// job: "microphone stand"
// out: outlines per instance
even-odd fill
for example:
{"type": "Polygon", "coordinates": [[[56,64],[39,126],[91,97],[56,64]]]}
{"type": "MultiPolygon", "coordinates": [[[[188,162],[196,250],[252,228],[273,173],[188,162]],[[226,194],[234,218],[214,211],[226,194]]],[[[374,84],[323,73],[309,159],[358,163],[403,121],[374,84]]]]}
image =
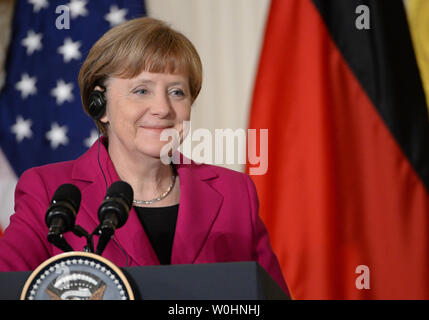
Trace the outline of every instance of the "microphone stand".
{"type": "Polygon", "coordinates": [[[74,251],[73,249],[67,242],[64,238],[62,234],[60,234],[53,232],[50,231],[47,236],[48,241],[53,244],[58,248],[65,252],[74,251]]]}
{"type": "MultiPolygon", "coordinates": [[[[108,242],[113,235],[114,232],[107,232],[111,230],[102,230],[100,225],[96,227],[94,231],[90,234],[84,229],[80,225],[75,225],[71,231],[75,235],[79,237],[84,237],[87,243],[84,248],[84,252],[95,253],[101,255],[108,242]],[[95,252],[93,238],[95,236],[100,236],[99,245],[97,248],[97,252],[95,252]]],[[[53,233],[55,232],[48,232],[48,241],[54,245],[58,248],[65,252],[74,251],[74,250],[68,243],[63,236],[63,234],[53,233]]]]}
{"type": "MultiPolygon", "coordinates": [[[[80,225],[75,225],[71,231],[74,234],[79,237],[85,237],[87,244],[84,248],[84,252],[94,253],[93,237],[96,232],[98,232],[98,226],[91,235],[84,229],[80,225]]],[[[60,234],[50,231],[47,237],[49,242],[56,246],[58,248],[65,252],[75,251],[68,243],[63,236],[63,234],[60,234]]]]}
{"type": "Polygon", "coordinates": [[[79,225],[75,225],[72,230],[72,233],[79,237],[85,237],[87,241],[87,244],[84,248],[84,252],[87,252],[94,253],[94,248],[93,241],[92,236],[93,238],[93,234],[89,235],[89,233],[79,225]]]}

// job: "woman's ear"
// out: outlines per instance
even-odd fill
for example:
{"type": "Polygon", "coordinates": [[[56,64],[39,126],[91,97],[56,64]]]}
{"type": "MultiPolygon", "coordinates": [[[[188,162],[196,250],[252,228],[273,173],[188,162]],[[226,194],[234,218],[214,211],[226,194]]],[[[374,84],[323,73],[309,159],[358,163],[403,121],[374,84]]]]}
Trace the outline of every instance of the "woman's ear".
{"type": "Polygon", "coordinates": [[[108,124],[109,122],[109,120],[107,116],[107,112],[104,113],[106,114],[102,115],[104,116],[100,118],[99,121],[105,124],[108,124]]]}
{"type": "Polygon", "coordinates": [[[95,86],[94,90],[102,92],[105,92],[106,91],[104,87],[103,89],[102,87],[98,85],[96,86],[95,86]]]}

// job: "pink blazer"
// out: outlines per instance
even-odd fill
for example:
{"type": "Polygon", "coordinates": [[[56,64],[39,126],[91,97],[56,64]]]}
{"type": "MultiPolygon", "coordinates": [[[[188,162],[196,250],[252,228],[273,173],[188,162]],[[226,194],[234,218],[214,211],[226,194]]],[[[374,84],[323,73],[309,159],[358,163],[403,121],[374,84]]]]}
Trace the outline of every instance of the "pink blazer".
{"type": "MultiPolygon", "coordinates": [[[[276,257],[271,248],[267,231],[258,214],[258,201],[255,187],[251,179],[245,174],[211,165],[193,163],[176,165],[180,181],[180,202],[171,258],[171,264],[184,264],[247,261],[257,261],[286,292],[288,291],[276,257]]],[[[56,190],[62,183],[72,183],[80,189],[82,196],[81,206],[75,222],[91,233],[98,224],[97,212],[106,192],[105,182],[97,161],[97,142],[86,153],[76,160],[51,164],[30,169],[23,173],[18,182],[15,193],[15,213],[11,217],[9,226],[0,240],[0,271],[34,270],[42,261],[62,252],[47,241],[46,237],[48,230],[45,224],[45,213],[56,190]]],[[[159,265],[158,259],[149,241],[134,209],[132,209],[125,225],[116,231],[114,241],[110,241],[102,255],[119,266],[153,265],[159,265]]],[[[105,146],[101,143],[99,158],[109,186],[119,179],[105,146]]],[[[65,237],[69,244],[77,251],[83,250],[86,240],[68,232],[65,237]]]]}

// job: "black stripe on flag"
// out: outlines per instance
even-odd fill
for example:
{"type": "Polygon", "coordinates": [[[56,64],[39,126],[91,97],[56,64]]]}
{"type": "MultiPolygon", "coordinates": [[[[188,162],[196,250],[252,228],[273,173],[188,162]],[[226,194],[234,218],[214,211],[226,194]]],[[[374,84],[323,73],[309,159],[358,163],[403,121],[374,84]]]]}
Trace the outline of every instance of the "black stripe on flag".
{"type": "Polygon", "coordinates": [[[351,69],[401,148],[423,182],[429,193],[429,121],[424,92],[412,44],[404,7],[402,0],[392,0],[388,1],[372,0],[312,0],[325,22],[331,36],[351,69]],[[357,29],[356,20],[362,13],[356,13],[356,9],[360,4],[368,7],[370,14],[369,29],[357,29]]]}

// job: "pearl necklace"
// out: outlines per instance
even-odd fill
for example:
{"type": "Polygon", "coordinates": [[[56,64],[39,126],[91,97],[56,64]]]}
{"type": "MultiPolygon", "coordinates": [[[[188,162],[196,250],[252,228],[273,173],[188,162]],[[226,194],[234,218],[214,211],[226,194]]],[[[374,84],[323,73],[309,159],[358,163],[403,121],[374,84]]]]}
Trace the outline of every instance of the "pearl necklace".
{"type": "Polygon", "coordinates": [[[174,186],[176,178],[176,176],[174,173],[172,176],[172,181],[170,185],[167,190],[158,197],[150,200],[133,200],[133,204],[141,205],[145,204],[145,205],[160,201],[166,197],[170,193],[174,186]]]}

